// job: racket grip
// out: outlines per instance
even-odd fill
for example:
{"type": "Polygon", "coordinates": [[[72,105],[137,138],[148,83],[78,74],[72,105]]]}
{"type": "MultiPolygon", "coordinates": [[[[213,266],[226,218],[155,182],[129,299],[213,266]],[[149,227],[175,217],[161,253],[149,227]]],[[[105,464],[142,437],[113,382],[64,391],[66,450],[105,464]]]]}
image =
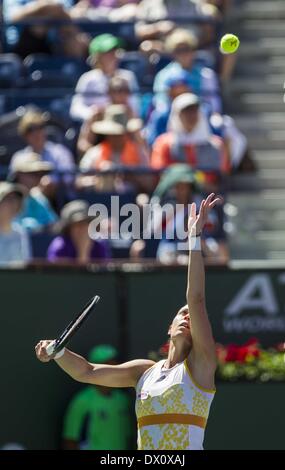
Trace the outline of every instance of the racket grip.
{"type": "Polygon", "coordinates": [[[48,356],[50,356],[54,353],[55,345],[55,341],[54,341],[49,344],[48,345],[46,348],[46,353],[47,351],[48,356]]]}

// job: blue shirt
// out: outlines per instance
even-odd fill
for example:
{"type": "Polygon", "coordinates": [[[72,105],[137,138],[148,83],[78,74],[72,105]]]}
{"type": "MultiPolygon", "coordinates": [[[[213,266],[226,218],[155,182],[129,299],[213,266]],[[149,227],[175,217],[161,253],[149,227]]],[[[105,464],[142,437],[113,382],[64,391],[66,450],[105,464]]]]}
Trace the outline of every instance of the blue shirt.
{"type": "Polygon", "coordinates": [[[148,122],[145,130],[146,132],[146,138],[149,145],[149,147],[153,145],[157,137],[167,132],[167,125],[169,117],[170,111],[170,109],[165,111],[160,111],[156,109],[152,112],[152,113],[148,122]]]}
{"type": "Polygon", "coordinates": [[[34,231],[38,231],[43,229],[49,225],[54,224],[58,219],[58,217],[51,207],[48,200],[43,196],[36,196],[29,194],[26,198],[24,202],[24,206],[20,214],[15,219],[20,226],[31,232],[34,231]]]}
{"type": "MultiPolygon", "coordinates": [[[[17,10],[26,5],[32,2],[34,3],[34,0],[3,0],[3,4],[2,6],[4,23],[12,21],[13,16],[17,13],[17,10]]],[[[20,34],[23,28],[23,27],[10,26],[6,30],[6,39],[9,46],[14,46],[18,42],[20,34]]],[[[66,9],[68,9],[73,6],[74,3],[73,0],[58,0],[58,3],[62,4],[66,9]]],[[[35,19],[33,17],[33,22],[35,19]]]]}
{"type": "Polygon", "coordinates": [[[213,70],[207,67],[203,67],[194,64],[191,70],[187,71],[177,62],[173,61],[160,71],[156,76],[154,82],[155,104],[156,108],[165,109],[169,106],[169,99],[167,95],[167,84],[170,78],[174,75],[178,75],[186,72],[187,85],[190,87],[192,92],[201,98],[202,102],[209,104],[212,112],[221,112],[222,108],[220,93],[217,76],[213,70]]]}
{"type": "Polygon", "coordinates": [[[31,257],[31,248],[29,239],[27,234],[25,230],[15,223],[13,223],[11,229],[9,233],[0,233],[0,266],[7,266],[15,264],[13,263],[25,262],[29,261],[31,257]]]}

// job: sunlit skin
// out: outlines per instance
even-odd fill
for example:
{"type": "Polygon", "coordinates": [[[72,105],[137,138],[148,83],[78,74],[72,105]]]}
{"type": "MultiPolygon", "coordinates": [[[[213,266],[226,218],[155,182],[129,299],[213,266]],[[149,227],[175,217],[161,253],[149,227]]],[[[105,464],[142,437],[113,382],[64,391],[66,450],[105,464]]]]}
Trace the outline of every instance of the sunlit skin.
{"type": "Polygon", "coordinates": [[[168,357],[165,364],[165,367],[170,368],[182,361],[189,356],[192,346],[192,342],[190,317],[188,307],[184,305],[178,312],[174,318],[168,332],[170,339],[170,344],[168,357]]]}
{"type": "MultiPolygon", "coordinates": [[[[191,319],[189,313],[189,300],[187,305],[183,306],[178,312],[173,321],[169,329],[168,333],[170,337],[170,344],[168,357],[165,363],[165,367],[169,368],[189,358],[193,348],[197,348],[196,342],[193,341],[191,319]]],[[[214,192],[208,196],[206,200],[203,200],[200,207],[198,216],[196,216],[196,204],[192,203],[188,224],[188,230],[191,235],[195,236],[200,234],[207,220],[209,211],[217,204],[221,203],[222,199],[218,197],[216,199],[214,192]]],[[[186,296],[190,299],[189,291],[186,296]]],[[[213,354],[213,362],[215,362],[214,353],[213,354]]],[[[213,341],[212,337],[209,342],[213,341]]],[[[188,290],[189,288],[189,280],[188,282],[188,290]]],[[[212,348],[214,350],[213,345],[212,348]]]]}

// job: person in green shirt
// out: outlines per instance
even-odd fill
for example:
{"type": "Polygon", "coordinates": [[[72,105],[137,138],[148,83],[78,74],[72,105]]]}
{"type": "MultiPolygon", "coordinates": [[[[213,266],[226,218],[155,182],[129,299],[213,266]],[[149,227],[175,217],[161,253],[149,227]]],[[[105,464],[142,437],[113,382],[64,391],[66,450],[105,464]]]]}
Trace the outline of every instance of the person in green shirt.
{"type": "MultiPolygon", "coordinates": [[[[126,392],[119,390],[101,386],[95,386],[91,385],[86,387],[74,396],[69,404],[64,418],[63,431],[63,449],[68,450],[127,450],[131,444],[133,423],[132,422],[130,407],[130,399],[126,392]]],[[[114,364],[117,354],[116,349],[109,345],[101,345],[93,348],[89,354],[89,361],[96,363],[105,363],[114,364]]]]}

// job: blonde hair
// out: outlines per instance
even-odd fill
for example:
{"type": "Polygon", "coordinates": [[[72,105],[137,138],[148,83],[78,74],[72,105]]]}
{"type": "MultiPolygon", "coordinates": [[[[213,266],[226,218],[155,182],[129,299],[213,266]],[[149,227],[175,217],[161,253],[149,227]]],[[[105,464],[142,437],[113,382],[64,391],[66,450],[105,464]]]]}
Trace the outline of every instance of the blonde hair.
{"type": "Polygon", "coordinates": [[[21,119],[19,124],[18,127],[18,132],[21,136],[25,136],[33,127],[41,126],[45,126],[47,123],[47,118],[43,113],[35,111],[29,110],[24,115],[21,119]]]}
{"type": "Polygon", "coordinates": [[[197,49],[198,43],[197,37],[192,33],[189,31],[185,29],[180,28],[176,28],[166,39],[165,48],[168,53],[173,53],[177,47],[181,44],[186,44],[194,50],[197,49]]]}

